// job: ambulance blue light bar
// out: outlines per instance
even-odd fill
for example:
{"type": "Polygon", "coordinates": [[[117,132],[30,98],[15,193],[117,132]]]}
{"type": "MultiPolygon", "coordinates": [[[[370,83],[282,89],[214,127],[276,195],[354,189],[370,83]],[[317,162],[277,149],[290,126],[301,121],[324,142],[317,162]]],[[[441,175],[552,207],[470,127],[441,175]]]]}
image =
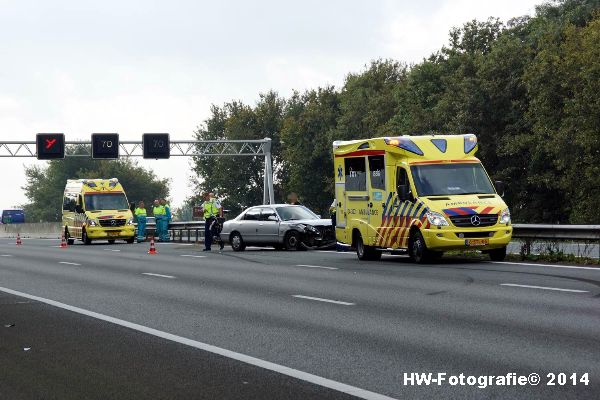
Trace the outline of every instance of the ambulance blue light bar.
{"type": "Polygon", "coordinates": [[[418,155],[423,156],[424,154],[420,148],[410,139],[403,137],[397,137],[395,138],[384,138],[385,144],[398,147],[402,149],[418,155]]]}

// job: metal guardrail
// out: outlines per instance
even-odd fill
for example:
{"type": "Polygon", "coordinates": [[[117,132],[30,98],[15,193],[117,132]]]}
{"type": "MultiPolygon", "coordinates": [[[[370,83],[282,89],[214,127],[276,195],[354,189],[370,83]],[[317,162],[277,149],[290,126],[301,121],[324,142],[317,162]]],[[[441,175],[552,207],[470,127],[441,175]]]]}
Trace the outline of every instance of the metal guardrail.
{"type": "MultiPolygon", "coordinates": [[[[562,241],[573,241],[596,242],[600,245],[600,225],[560,225],[538,224],[513,224],[513,238],[523,240],[526,247],[525,250],[528,254],[531,249],[531,244],[537,240],[562,241]]],[[[180,222],[172,222],[168,225],[172,241],[183,242],[185,238],[187,242],[204,240],[204,221],[182,221],[180,222]]],[[[146,229],[153,232],[155,228],[155,224],[148,224],[146,229]]]]}
{"type": "Polygon", "coordinates": [[[535,239],[558,240],[577,240],[600,241],[600,225],[556,225],[534,224],[513,224],[513,237],[521,239],[535,239]]]}
{"type": "MultiPolygon", "coordinates": [[[[179,222],[170,222],[169,225],[170,236],[172,241],[177,242],[184,242],[184,237],[187,242],[198,242],[204,240],[204,233],[205,225],[204,221],[181,221],[179,222]]],[[[155,234],[156,224],[154,223],[148,223],[146,226],[146,236],[147,238],[155,234]]]]}
{"type": "MultiPolygon", "coordinates": [[[[530,255],[532,242],[536,240],[584,242],[596,242],[600,245],[600,225],[559,225],[537,224],[513,224],[513,238],[523,240],[524,244],[523,252],[530,255]]],[[[599,247],[599,259],[600,257],[600,246],[599,247]]]]}

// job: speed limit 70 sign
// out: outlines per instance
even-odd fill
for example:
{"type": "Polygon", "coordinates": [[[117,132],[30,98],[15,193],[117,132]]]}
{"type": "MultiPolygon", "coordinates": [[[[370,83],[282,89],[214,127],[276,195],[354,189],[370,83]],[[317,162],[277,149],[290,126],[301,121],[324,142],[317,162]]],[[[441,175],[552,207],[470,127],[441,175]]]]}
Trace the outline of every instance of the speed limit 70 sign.
{"type": "Polygon", "coordinates": [[[92,136],[92,159],[119,159],[119,135],[111,133],[93,133],[92,136]]]}
{"type": "Polygon", "coordinates": [[[147,133],[143,135],[143,157],[147,159],[168,159],[170,156],[170,141],[169,134],[165,133],[147,133]]]}

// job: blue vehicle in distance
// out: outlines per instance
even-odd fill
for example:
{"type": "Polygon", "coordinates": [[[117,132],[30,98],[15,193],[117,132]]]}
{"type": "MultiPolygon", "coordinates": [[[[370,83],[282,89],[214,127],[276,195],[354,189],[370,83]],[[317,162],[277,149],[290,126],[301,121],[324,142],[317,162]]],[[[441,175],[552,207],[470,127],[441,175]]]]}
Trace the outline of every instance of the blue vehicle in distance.
{"type": "Polygon", "coordinates": [[[6,209],[8,210],[3,210],[2,213],[1,220],[2,224],[23,223],[25,222],[24,210],[22,209],[6,209]]]}

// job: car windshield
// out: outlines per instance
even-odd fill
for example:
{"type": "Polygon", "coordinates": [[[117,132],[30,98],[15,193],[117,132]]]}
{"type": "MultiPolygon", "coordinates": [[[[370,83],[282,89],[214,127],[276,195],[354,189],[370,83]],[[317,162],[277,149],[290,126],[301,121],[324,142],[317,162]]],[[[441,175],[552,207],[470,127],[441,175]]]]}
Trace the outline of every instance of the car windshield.
{"type": "Polygon", "coordinates": [[[109,194],[86,194],[84,197],[85,207],[86,211],[105,210],[124,210],[129,209],[126,197],[124,193],[113,193],[109,194]]]}
{"type": "Polygon", "coordinates": [[[280,217],[283,221],[300,220],[304,220],[309,219],[307,220],[319,219],[317,215],[305,207],[301,206],[289,206],[287,207],[277,207],[276,210],[280,217]]]}
{"type": "Polygon", "coordinates": [[[473,194],[495,194],[494,189],[483,167],[480,163],[467,163],[463,164],[439,164],[411,166],[411,170],[418,196],[456,195],[473,194]]]}

